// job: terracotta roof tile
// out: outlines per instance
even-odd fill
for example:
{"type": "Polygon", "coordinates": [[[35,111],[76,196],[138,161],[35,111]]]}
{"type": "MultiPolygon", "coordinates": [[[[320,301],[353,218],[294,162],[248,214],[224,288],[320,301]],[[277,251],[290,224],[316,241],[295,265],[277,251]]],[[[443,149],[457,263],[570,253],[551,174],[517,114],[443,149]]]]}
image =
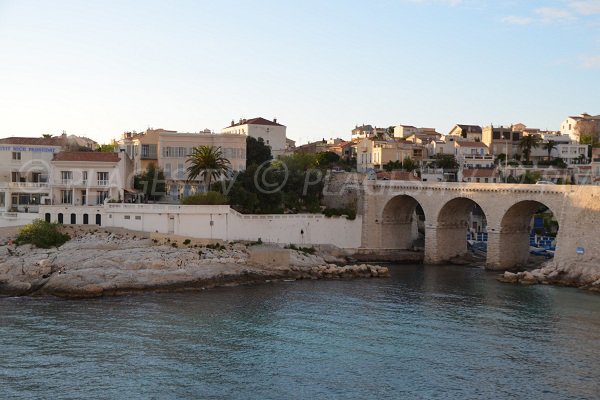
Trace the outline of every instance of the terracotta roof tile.
{"type": "Polygon", "coordinates": [[[477,168],[473,169],[464,169],[463,172],[463,177],[467,178],[472,177],[470,178],[495,177],[499,177],[499,175],[496,169],[492,168],[477,168]]]}
{"type": "Polygon", "coordinates": [[[254,118],[246,120],[242,120],[241,122],[235,123],[229,126],[230,127],[238,126],[243,125],[249,124],[254,125],[262,125],[281,126],[285,126],[283,125],[273,121],[271,121],[261,117],[256,117],[258,118],[254,118]]]}
{"type": "Polygon", "coordinates": [[[40,137],[9,137],[0,139],[0,143],[3,144],[29,145],[55,146],[62,146],[64,143],[64,139],[61,137],[54,137],[50,138],[40,137]]]}
{"type": "Polygon", "coordinates": [[[119,154],[113,152],[107,153],[109,152],[61,152],[56,154],[55,154],[52,161],[79,161],[102,162],[119,162],[119,154]]]}

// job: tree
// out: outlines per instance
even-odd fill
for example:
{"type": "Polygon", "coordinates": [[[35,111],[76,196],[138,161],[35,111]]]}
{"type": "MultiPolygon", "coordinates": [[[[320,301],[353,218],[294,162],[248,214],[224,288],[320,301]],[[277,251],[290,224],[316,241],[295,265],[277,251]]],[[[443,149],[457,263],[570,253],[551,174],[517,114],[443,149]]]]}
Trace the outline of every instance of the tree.
{"type": "Polygon", "coordinates": [[[42,137],[45,138],[52,138],[52,135],[50,134],[42,134],[42,137]]]}
{"type": "Polygon", "coordinates": [[[192,154],[188,157],[187,161],[190,165],[187,169],[188,181],[192,181],[199,177],[204,180],[206,190],[210,190],[210,185],[212,180],[227,174],[230,169],[230,161],[224,157],[220,147],[208,146],[198,146],[193,149],[192,154]]]}
{"type": "Polygon", "coordinates": [[[98,145],[96,150],[99,152],[115,152],[116,145],[114,144],[101,144],[103,145],[98,145]]]}
{"type": "Polygon", "coordinates": [[[20,229],[16,242],[18,245],[29,243],[39,248],[47,249],[53,247],[59,247],[71,238],[69,235],[60,232],[58,223],[50,223],[40,219],[36,219],[30,224],[26,225],[20,229]]]}
{"type": "Polygon", "coordinates": [[[532,149],[539,147],[540,137],[532,135],[528,135],[523,137],[519,142],[519,148],[521,149],[526,162],[528,163],[529,161],[532,149]]]}
{"type": "Polygon", "coordinates": [[[459,168],[459,165],[454,155],[450,154],[437,154],[432,158],[435,160],[434,163],[436,168],[440,168],[450,170],[459,168]]]}
{"type": "Polygon", "coordinates": [[[272,159],[271,148],[265,144],[262,138],[255,139],[254,137],[248,136],[246,140],[246,159],[247,165],[253,164],[260,165],[265,162],[272,159]]]}
{"type": "Polygon", "coordinates": [[[134,177],[134,188],[143,192],[147,200],[157,201],[165,195],[165,178],[163,170],[157,167],[151,162],[143,173],[134,177]]]}
{"type": "Polygon", "coordinates": [[[410,172],[414,171],[417,167],[416,163],[409,157],[408,156],[403,160],[402,165],[403,169],[404,169],[409,172],[410,172]]]}
{"type": "Polygon", "coordinates": [[[334,152],[328,151],[324,152],[321,152],[317,154],[317,163],[319,167],[324,168],[329,168],[334,164],[338,163],[340,160],[340,158],[338,154],[334,152]]]}
{"type": "Polygon", "coordinates": [[[551,158],[551,151],[557,148],[557,143],[553,140],[548,140],[548,142],[543,145],[544,149],[547,150],[548,156],[548,160],[552,159],[551,158]]]}
{"type": "Polygon", "coordinates": [[[394,170],[400,170],[402,167],[402,162],[398,160],[396,161],[390,161],[383,166],[384,170],[390,172],[394,170]]]}

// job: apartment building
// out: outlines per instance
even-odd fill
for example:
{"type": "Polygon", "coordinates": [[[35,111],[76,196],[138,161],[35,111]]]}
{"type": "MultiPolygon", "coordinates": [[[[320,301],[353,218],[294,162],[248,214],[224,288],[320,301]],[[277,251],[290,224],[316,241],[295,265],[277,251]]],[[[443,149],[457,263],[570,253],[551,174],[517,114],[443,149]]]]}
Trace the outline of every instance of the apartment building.
{"type": "Polygon", "coordinates": [[[457,140],[481,141],[482,139],[482,130],[481,126],[477,125],[461,124],[457,124],[449,131],[448,136],[454,137],[459,139],[457,140]]]}
{"type": "Polygon", "coordinates": [[[242,171],[246,169],[246,134],[226,133],[216,134],[205,131],[198,133],[181,133],[180,132],[160,132],[158,139],[158,166],[164,171],[166,182],[168,198],[173,201],[197,192],[206,190],[201,179],[190,182],[187,178],[188,158],[194,148],[200,146],[211,146],[220,148],[224,157],[230,161],[230,167],[232,171],[242,171]]]}
{"type": "Polygon", "coordinates": [[[366,138],[357,143],[357,172],[366,172],[372,170],[378,170],[382,169],[384,165],[391,161],[398,161],[402,162],[405,158],[410,158],[415,161],[419,162],[427,156],[427,152],[424,146],[412,143],[401,141],[379,141],[366,138]]]}
{"type": "Polygon", "coordinates": [[[64,137],[11,137],[0,139],[0,211],[36,211],[43,198],[49,196],[50,191],[49,176],[51,167],[50,163],[54,155],[61,151],[65,143],[64,137]]]}
{"type": "Polygon", "coordinates": [[[50,194],[47,203],[58,205],[102,205],[106,200],[123,201],[126,196],[126,192],[132,190],[133,170],[133,162],[124,151],[119,153],[97,152],[62,152],[55,154],[50,162],[51,172],[49,176],[50,194]]]}
{"type": "Polygon", "coordinates": [[[274,119],[271,121],[261,117],[249,119],[240,119],[237,123],[232,120],[230,126],[222,129],[221,134],[230,134],[245,135],[253,137],[257,139],[262,138],[265,144],[270,147],[274,157],[285,155],[288,150],[288,145],[286,139],[286,126],[279,123],[274,119]]]}

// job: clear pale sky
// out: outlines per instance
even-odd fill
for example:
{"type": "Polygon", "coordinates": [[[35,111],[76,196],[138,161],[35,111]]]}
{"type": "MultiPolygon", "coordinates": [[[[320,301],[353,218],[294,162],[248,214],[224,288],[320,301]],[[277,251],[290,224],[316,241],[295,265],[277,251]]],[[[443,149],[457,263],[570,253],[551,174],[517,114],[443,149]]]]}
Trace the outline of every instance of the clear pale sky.
{"type": "Polygon", "coordinates": [[[586,112],[600,115],[600,0],[498,0],[294,1],[54,1],[0,0],[0,137],[67,133],[87,136],[104,143],[126,131],[155,127],[182,131],[219,130],[235,119],[260,116],[274,118],[288,127],[288,136],[302,143],[326,137],[349,137],[351,128],[364,122],[383,127],[400,123],[435,128],[445,134],[456,123],[509,125],[518,122],[544,129],[557,129],[565,116],[586,112]]]}

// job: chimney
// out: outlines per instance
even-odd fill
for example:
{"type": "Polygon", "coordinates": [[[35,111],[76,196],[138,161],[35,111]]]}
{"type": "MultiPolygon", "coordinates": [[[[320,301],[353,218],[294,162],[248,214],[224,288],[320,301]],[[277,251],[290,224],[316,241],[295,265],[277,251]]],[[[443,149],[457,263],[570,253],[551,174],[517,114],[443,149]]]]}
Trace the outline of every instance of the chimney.
{"type": "Polygon", "coordinates": [[[277,118],[274,118],[273,121],[275,123],[277,123],[277,118]]]}
{"type": "Polygon", "coordinates": [[[235,123],[233,119],[231,121],[231,126],[235,125],[235,123]]]}

